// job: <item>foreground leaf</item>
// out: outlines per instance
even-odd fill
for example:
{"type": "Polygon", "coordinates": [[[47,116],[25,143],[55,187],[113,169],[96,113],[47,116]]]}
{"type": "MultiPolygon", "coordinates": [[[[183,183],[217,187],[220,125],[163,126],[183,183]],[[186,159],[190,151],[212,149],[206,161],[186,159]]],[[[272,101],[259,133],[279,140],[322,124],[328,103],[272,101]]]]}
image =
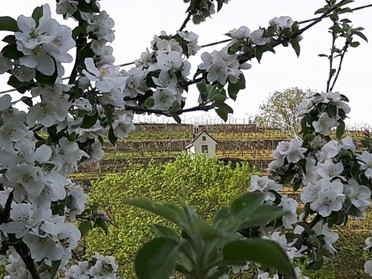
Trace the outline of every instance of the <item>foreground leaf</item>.
{"type": "Polygon", "coordinates": [[[144,198],[138,198],[136,199],[126,199],[125,198],[124,203],[140,208],[144,209],[171,222],[179,226],[182,221],[182,210],[179,208],[173,205],[165,204],[157,204],[148,199],[144,198]]]}
{"type": "Polygon", "coordinates": [[[159,237],[161,238],[156,238],[144,244],[138,251],[135,260],[135,271],[138,279],[168,279],[174,270],[176,265],[177,255],[180,247],[180,243],[174,239],[163,237],[159,237]]]}
{"type": "Polygon", "coordinates": [[[248,261],[257,263],[267,267],[272,268],[278,271],[287,278],[295,278],[296,276],[290,261],[281,246],[277,243],[271,240],[257,239],[245,239],[231,242],[224,247],[223,252],[225,261],[248,261]]]}

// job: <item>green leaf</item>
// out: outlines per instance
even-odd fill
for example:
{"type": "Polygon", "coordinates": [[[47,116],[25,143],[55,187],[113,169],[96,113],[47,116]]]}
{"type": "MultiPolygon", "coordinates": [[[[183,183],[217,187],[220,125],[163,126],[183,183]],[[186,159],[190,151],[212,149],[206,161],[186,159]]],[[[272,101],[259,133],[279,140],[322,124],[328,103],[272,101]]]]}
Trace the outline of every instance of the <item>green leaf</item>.
{"type": "Polygon", "coordinates": [[[93,127],[97,121],[98,117],[98,112],[96,112],[96,113],[92,115],[89,113],[85,114],[83,118],[83,120],[80,126],[82,128],[87,129],[93,127]]]}
{"type": "Polygon", "coordinates": [[[312,262],[311,263],[307,265],[306,269],[311,270],[319,270],[323,265],[323,263],[324,261],[322,257],[320,260],[312,262]]]}
{"type": "Polygon", "coordinates": [[[50,76],[45,75],[41,73],[37,70],[36,69],[36,73],[35,77],[37,81],[38,82],[42,84],[53,86],[57,78],[57,71],[55,67],[54,73],[50,76]]]}
{"type": "Polygon", "coordinates": [[[368,42],[368,38],[361,32],[355,32],[355,35],[359,36],[361,38],[365,41],[368,42]]]}
{"type": "Polygon", "coordinates": [[[18,59],[23,56],[24,56],[22,52],[18,51],[17,46],[15,43],[14,44],[10,44],[5,46],[1,51],[4,57],[11,59],[18,59]]]}
{"type": "Polygon", "coordinates": [[[300,55],[300,46],[299,42],[295,39],[292,39],[291,41],[291,45],[295,52],[298,58],[300,55]]]}
{"type": "Polygon", "coordinates": [[[151,224],[150,226],[159,236],[163,237],[172,238],[176,240],[180,240],[180,238],[178,234],[172,229],[168,227],[158,224],[151,224]]]}
{"type": "Polygon", "coordinates": [[[37,24],[38,25],[40,19],[43,15],[43,7],[41,6],[36,7],[33,11],[32,16],[32,17],[35,21],[37,24]]]}
{"type": "Polygon", "coordinates": [[[273,269],[277,270],[287,278],[296,278],[296,276],[290,261],[282,248],[279,244],[275,242],[270,240],[260,239],[245,239],[231,242],[224,247],[223,252],[225,260],[231,260],[235,261],[239,260],[244,261],[254,262],[273,269]]]}
{"type": "Polygon", "coordinates": [[[358,47],[360,44],[360,42],[354,41],[350,43],[350,46],[354,48],[358,47]]]}
{"type": "Polygon", "coordinates": [[[160,237],[161,238],[156,238],[146,243],[139,249],[135,258],[135,273],[139,279],[168,279],[174,270],[176,265],[177,257],[179,250],[180,246],[179,242],[174,239],[170,238],[160,237]]]}
{"type": "Polygon", "coordinates": [[[10,44],[14,44],[16,40],[14,35],[9,35],[5,37],[1,40],[4,42],[10,44]]]}
{"type": "Polygon", "coordinates": [[[25,93],[26,91],[31,89],[33,85],[33,83],[29,84],[31,83],[23,82],[19,81],[14,75],[10,76],[8,81],[7,84],[11,86],[17,90],[17,91],[21,93],[25,93]]]}
{"type": "Polygon", "coordinates": [[[150,108],[154,106],[155,102],[153,97],[149,97],[145,100],[144,105],[145,107],[150,108]]]}
{"type": "Polygon", "coordinates": [[[246,227],[250,227],[262,225],[267,224],[267,223],[283,216],[286,212],[287,211],[285,211],[279,207],[268,205],[264,205],[260,207],[253,210],[249,216],[245,216],[242,214],[246,219],[244,222],[243,226],[246,227]]]}
{"type": "Polygon", "coordinates": [[[79,225],[79,229],[81,233],[82,237],[88,234],[89,231],[93,228],[91,222],[87,220],[82,221],[79,225]]]}
{"type": "Polygon", "coordinates": [[[126,199],[125,198],[124,203],[130,205],[140,208],[144,209],[171,222],[175,224],[179,225],[183,218],[182,209],[176,206],[168,204],[157,204],[148,199],[144,198],[138,198],[136,199],[126,199]]]}
{"type": "Polygon", "coordinates": [[[246,87],[245,82],[245,78],[243,74],[241,74],[238,79],[237,83],[233,84],[234,83],[229,82],[228,87],[228,93],[229,97],[235,101],[237,97],[238,92],[246,87]]]}
{"type": "Polygon", "coordinates": [[[106,221],[105,222],[102,218],[98,218],[95,222],[94,226],[97,227],[102,228],[106,235],[109,233],[108,228],[106,221]]]}
{"type": "Polygon", "coordinates": [[[220,118],[225,122],[227,122],[228,118],[228,114],[225,110],[221,109],[217,109],[219,108],[215,109],[215,111],[220,118]]]}
{"type": "Polygon", "coordinates": [[[11,17],[7,16],[1,16],[0,19],[0,31],[12,31],[14,32],[19,31],[17,24],[17,21],[11,17]]]}
{"type": "Polygon", "coordinates": [[[181,124],[182,121],[179,115],[175,114],[172,115],[173,119],[178,123],[176,124],[181,124]]]}
{"type": "Polygon", "coordinates": [[[58,261],[52,261],[51,274],[51,279],[55,278],[55,277],[57,274],[60,266],[61,260],[56,260],[58,261]]]}
{"type": "Polygon", "coordinates": [[[232,213],[237,214],[241,212],[245,209],[248,208],[252,211],[258,208],[263,204],[264,200],[264,196],[262,193],[258,192],[248,192],[233,200],[230,205],[232,213]]]}
{"type": "Polygon", "coordinates": [[[33,105],[33,102],[31,97],[29,97],[23,96],[21,99],[21,101],[30,107],[34,106],[33,105]]]}
{"type": "Polygon", "coordinates": [[[115,144],[118,139],[119,138],[115,136],[112,126],[110,124],[110,127],[108,133],[108,138],[111,144],[115,145],[115,144]]]}
{"type": "Polygon", "coordinates": [[[345,131],[345,122],[342,120],[341,120],[338,122],[339,124],[336,129],[336,137],[339,139],[341,139],[345,131]]]}

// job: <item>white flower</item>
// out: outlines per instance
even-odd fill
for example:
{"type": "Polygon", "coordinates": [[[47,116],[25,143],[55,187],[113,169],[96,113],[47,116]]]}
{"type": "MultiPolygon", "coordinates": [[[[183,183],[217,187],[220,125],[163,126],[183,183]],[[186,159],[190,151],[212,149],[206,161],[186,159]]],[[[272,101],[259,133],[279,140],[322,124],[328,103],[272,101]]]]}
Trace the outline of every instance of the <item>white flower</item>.
{"type": "Polygon", "coordinates": [[[321,186],[320,187],[317,198],[312,202],[310,204],[310,208],[315,211],[319,212],[320,216],[326,217],[330,215],[334,211],[336,212],[342,209],[343,203],[345,200],[345,196],[343,193],[343,184],[338,180],[334,180],[331,182],[327,179],[322,178],[317,184],[321,186]]]}
{"type": "Polygon", "coordinates": [[[324,236],[325,246],[326,249],[333,254],[337,250],[332,246],[339,238],[338,234],[330,230],[329,229],[328,225],[323,223],[324,222],[320,221],[313,227],[314,232],[318,235],[322,235],[324,236]]]}
{"type": "Polygon", "coordinates": [[[94,266],[92,266],[89,272],[89,275],[96,279],[111,279],[117,278],[116,275],[117,269],[118,267],[113,256],[103,256],[96,253],[93,257],[97,260],[94,266]]]}
{"type": "Polygon", "coordinates": [[[331,141],[330,141],[323,146],[322,150],[325,156],[325,158],[327,158],[331,159],[335,157],[339,152],[340,151],[340,147],[337,141],[333,140],[331,141]]]}
{"type": "Polygon", "coordinates": [[[61,122],[65,120],[68,115],[71,104],[69,101],[69,95],[62,92],[63,88],[62,84],[55,84],[55,87],[39,87],[33,89],[33,93],[38,95],[40,94],[42,99],[41,102],[36,104],[30,108],[27,114],[27,119],[30,126],[34,126],[37,123],[41,123],[43,126],[48,127],[61,122]]]}
{"type": "Polygon", "coordinates": [[[288,142],[289,141],[283,141],[278,144],[277,148],[273,151],[273,155],[275,159],[282,158],[287,158],[288,162],[291,163],[295,163],[299,161],[304,158],[304,152],[308,149],[301,147],[303,142],[297,139],[293,139],[288,142]]]}
{"type": "Polygon", "coordinates": [[[364,265],[364,272],[368,274],[368,275],[372,277],[372,260],[368,260],[370,261],[366,261],[364,265]]]}
{"type": "Polygon", "coordinates": [[[372,178],[372,154],[366,151],[363,151],[361,155],[358,155],[359,163],[360,164],[362,169],[365,170],[364,173],[365,174],[367,178],[372,178]]]}
{"type": "Polygon", "coordinates": [[[192,32],[184,31],[180,32],[179,30],[177,33],[177,34],[182,37],[186,42],[187,40],[187,54],[188,56],[195,55],[197,51],[198,51],[202,48],[201,47],[197,45],[198,39],[198,35],[192,32]]]}
{"type": "Polygon", "coordinates": [[[227,46],[220,51],[213,51],[212,53],[204,52],[201,56],[203,62],[198,67],[199,69],[207,71],[207,80],[212,83],[217,81],[219,84],[224,85],[228,78],[231,83],[236,83],[238,80],[241,73],[240,66],[236,54],[230,55],[229,53],[228,55],[227,46]]]}
{"type": "Polygon", "coordinates": [[[67,211],[68,215],[71,220],[75,220],[77,214],[79,214],[83,212],[84,211],[88,196],[84,192],[84,191],[79,185],[75,184],[71,184],[67,186],[68,196],[72,198],[72,201],[67,211]]]}
{"type": "Polygon", "coordinates": [[[120,111],[122,112],[117,112],[118,116],[114,121],[112,124],[113,131],[116,137],[121,138],[126,138],[130,135],[128,134],[135,129],[133,122],[133,114],[130,113],[126,111],[120,111]]]}
{"type": "Polygon", "coordinates": [[[348,136],[342,139],[342,144],[341,148],[345,150],[350,150],[354,152],[356,151],[356,148],[354,143],[352,137],[348,136]]]}
{"type": "Polygon", "coordinates": [[[233,28],[235,29],[229,31],[229,35],[230,35],[232,39],[239,40],[245,39],[246,38],[250,38],[250,35],[251,33],[249,28],[245,26],[242,26],[237,29],[233,28]]]}
{"type": "Polygon", "coordinates": [[[276,197],[272,191],[279,192],[282,188],[282,184],[279,184],[274,181],[267,176],[260,176],[254,175],[252,176],[251,177],[251,182],[248,191],[252,192],[254,191],[258,191],[264,193],[265,193],[265,200],[268,201],[274,201],[276,197]]]}
{"type": "Polygon", "coordinates": [[[25,192],[32,197],[36,197],[40,195],[45,185],[45,176],[41,168],[24,162],[24,163],[9,167],[5,173],[5,177],[7,178],[9,185],[15,188],[15,194],[21,194],[21,195],[25,192]]]}
{"type": "Polygon", "coordinates": [[[318,164],[318,169],[317,171],[320,176],[324,178],[332,178],[336,176],[340,176],[344,169],[343,164],[340,162],[335,164],[331,159],[328,159],[323,163],[318,164]]]}
{"type": "Polygon", "coordinates": [[[67,53],[68,50],[75,46],[75,43],[71,36],[72,32],[70,28],[59,24],[56,20],[52,19],[49,5],[45,4],[43,7],[43,16],[40,18],[38,26],[32,17],[26,17],[22,15],[17,18],[18,29],[21,31],[14,33],[17,41],[17,49],[25,55],[19,58],[19,64],[31,68],[35,68],[43,74],[51,76],[55,71],[55,62],[57,62],[57,68],[60,69],[60,74],[63,74],[63,69],[60,65],[61,62],[72,62],[72,56],[67,53]]]}
{"type": "Polygon", "coordinates": [[[50,208],[48,209],[42,208],[44,209],[37,208],[29,203],[13,203],[10,213],[11,222],[1,224],[0,227],[3,232],[14,233],[17,238],[20,238],[27,234],[30,229],[39,225],[43,221],[51,217],[51,212],[50,208]]]}
{"type": "Polygon", "coordinates": [[[84,62],[87,69],[82,71],[83,73],[89,80],[94,82],[96,88],[101,92],[106,93],[116,89],[123,90],[125,86],[126,77],[120,77],[118,74],[118,69],[111,65],[104,65],[97,69],[94,64],[94,60],[91,58],[86,58],[84,62]]]}
{"type": "Polygon", "coordinates": [[[283,195],[281,199],[281,202],[279,206],[280,206],[284,209],[283,210],[287,211],[287,215],[286,213],[282,218],[283,226],[287,229],[293,228],[293,223],[294,225],[297,221],[297,210],[298,202],[295,200],[285,195],[283,195]]]}
{"type": "Polygon", "coordinates": [[[281,28],[291,28],[294,22],[292,18],[288,16],[281,16],[278,18],[276,17],[269,21],[270,26],[279,26],[281,28]]]}
{"type": "Polygon", "coordinates": [[[82,261],[84,262],[79,262],[78,265],[73,265],[67,270],[65,274],[64,279],[89,279],[91,278],[89,274],[88,273],[90,268],[89,265],[90,264],[86,261],[82,261]]]}
{"type": "Polygon", "coordinates": [[[163,110],[167,110],[171,108],[173,104],[177,99],[176,98],[176,92],[167,88],[157,88],[157,89],[153,94],[154,104],[153,109],[163,110]]]}
{"type": "Polygon", "coordinates": [[[351,201],[354,206],[362,211],[367,209],[371,204],[370,197],[371,199],[371,190],[367,187],[363,185],[361,185],[353,178],[352,177],[344,187],[344,190],[345,194],[351,201]]]}
{"type": "Polygon", "coordinates": [[[319,133],[323,135],[328,136],[330,133],[331,128],[338,126],[338,123],[336,119],[332,117],[328,117],[330,116],[325,112],[322,112],[319,116],[318,114],[318,119],[317,121],[313,121],[312,124],[314,128],[316,133],[319,133]]]}

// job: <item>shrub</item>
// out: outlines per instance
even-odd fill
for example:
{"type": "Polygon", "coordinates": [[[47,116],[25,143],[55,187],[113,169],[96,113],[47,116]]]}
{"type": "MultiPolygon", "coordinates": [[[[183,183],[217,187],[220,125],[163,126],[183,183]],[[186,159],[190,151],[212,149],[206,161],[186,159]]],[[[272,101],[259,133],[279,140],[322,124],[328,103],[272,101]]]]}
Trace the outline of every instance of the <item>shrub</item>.
{"type": "Polygon", "coordinates": [[[109,228],[109,233],[106,237],[100,230],[94,230],[86,237],[86,255],[90,255],[95,251],[106,254],[114,255],[120,266],[120,272],[124,279],[134,277],[132,267],[135,253],[142,243],[150,237],[152,233],[148,225],[160,222],[155,217],[144,211],[123,204],[124,198],[146,197],[156,202],[167,202],[180,205],[185,204],[192,206],[204,218],[208,219],[221,207],[228,204],[231,199],[247,190],[251,175],[257,172],[246,164],[239,164],[234,168],[216,159],[199,156],[191,158],[184,153],[173,162],[161,165],[151,164],[145,168],[139,165],[134,165],[128,170],[120,174],[111,174],[99,181],[93,183],[90,194],[91,199],[100,203],[102,211],[106,212],[111,219],[111,224],[109,228]]]}

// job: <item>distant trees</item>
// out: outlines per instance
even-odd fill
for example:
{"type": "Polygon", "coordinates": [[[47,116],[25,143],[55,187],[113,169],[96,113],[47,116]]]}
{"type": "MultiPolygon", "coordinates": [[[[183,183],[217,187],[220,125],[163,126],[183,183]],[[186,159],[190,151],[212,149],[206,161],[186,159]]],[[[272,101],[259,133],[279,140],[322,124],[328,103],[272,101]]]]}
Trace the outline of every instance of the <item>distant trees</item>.
{"type": "Polygon", "coordinates": [[[293,137],[298,137],[300,130],[300,119],[301,121],[300,113],[298,109],[298,106],[304,98],[310,96],[313,92],[309,90],[304,91],[296,87],[292,87],[294,88],[289,88],[283,91],[276,91],[270,94],[266,101],[259,106],[259,114],[255,118],[255,122],[259,125],[268,125],[280,129],[288,134],[293,137]]]}

